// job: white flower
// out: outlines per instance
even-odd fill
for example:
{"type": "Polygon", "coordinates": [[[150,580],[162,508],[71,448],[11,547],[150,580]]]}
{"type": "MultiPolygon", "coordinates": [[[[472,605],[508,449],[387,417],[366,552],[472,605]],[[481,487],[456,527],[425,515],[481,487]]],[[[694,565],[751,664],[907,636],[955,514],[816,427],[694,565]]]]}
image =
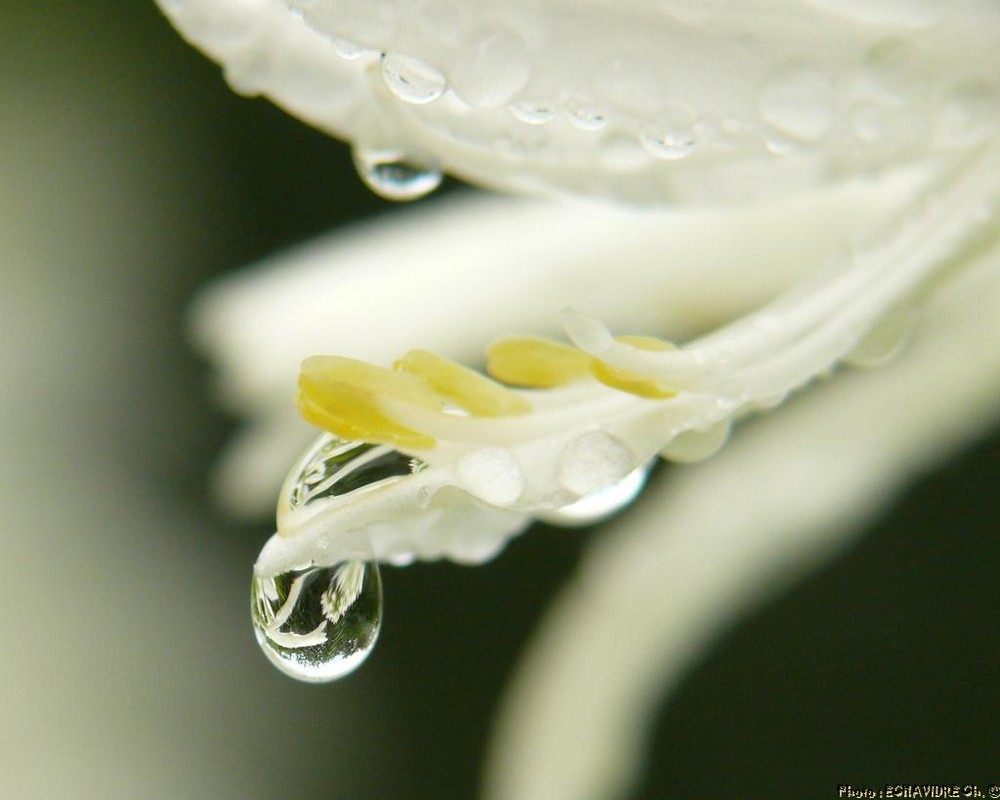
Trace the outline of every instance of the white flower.
{"type": "MultiPolygon", "coordinates": [[[[651,207],[646,210],[485,200],[430,211],[292,257],[292,271],[221,291],[202,308],[202,337],[224,355],[230,401],[274,417],[274,390],[289,380],[288,366],[332,343],[348,355],[312,357],[301,366],[299,406],[306,419],[340,438],[378,443],[418,461],[374,489],[299,501],[295,494],[317,464],[311,452],[292,470],[279,502],[278,529],[254,568],[261,579],[308,564],[327,567],[359,556],[358,535],[375,558],[404,564],[415,557],[483,561],[536,517],[578,524],[615,510],[641,488],[644,465],[654,456],[685,462],[710,457],[727,441],[730,425],[849,365],[875,365],[895,354],[916,318],[921,337],[899,365],[811,390],[792,408],[756,425],[726,453],[678,478],[627,534],[605,544],[565,601],[527,670],[502,730],[490,791],[500,799],[615,797],[627,783],[650,697],[682,669],[709,631],[771,579],[824,550],[907,475],[988,422],[1000,376],[997,201],[1000,194],[1000,7],[988,0],[936,5],[922,0],[600,3],[361,2],[357,0],[161,0],[175,25],[224,65],[234,87],[269,95],[295,114],[354,143],[359,170],[373,187],[400,199],[433,189],[442,170],[497,188],[533,193],[588,195],[651,207]],[[597,622],[615,608],[635,626],[596,668],[586,656],[597,622]],[[583,695],[606,698],[592,720],[575,719],[574,700],[583,695]],[[450,358],[471,363],[488,340],[511,330],[487,349],[489,379],[450,358]],[[543,314],[559,315],[567,340],[555,341],[543,314]],[[364,318],[374,309],[390,321],[381,332],[364,318]],[[401,331],[422,348],[403,352],[401,331]]],[[[259,427],[254,447],[288,438],[283,423],[259,427]]]]}

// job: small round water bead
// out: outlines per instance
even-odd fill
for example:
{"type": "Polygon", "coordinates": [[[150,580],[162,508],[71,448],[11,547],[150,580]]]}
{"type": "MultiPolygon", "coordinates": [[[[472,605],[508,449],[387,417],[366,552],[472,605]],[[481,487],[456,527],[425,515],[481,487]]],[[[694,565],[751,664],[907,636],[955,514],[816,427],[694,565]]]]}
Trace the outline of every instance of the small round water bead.
{"type": "Polygon", "coordinates": [[[254,577],[252,586],[251,611],[256,638],[266,656],[276,667],[289,676],[305,682],[328,682],[349,674],[363,662],[375,645],[382,621],[382,588],[376,562],[346,561],[332,567],[310,567],[267,578],[254,577]]]}

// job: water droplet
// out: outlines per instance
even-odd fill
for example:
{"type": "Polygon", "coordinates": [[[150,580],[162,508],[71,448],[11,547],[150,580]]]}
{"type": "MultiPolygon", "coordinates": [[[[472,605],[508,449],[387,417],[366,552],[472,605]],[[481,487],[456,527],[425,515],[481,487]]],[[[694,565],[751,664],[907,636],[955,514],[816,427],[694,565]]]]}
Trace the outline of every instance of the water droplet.
{"type": "Polygon", "coordinates": [[[382,56],[381,63],[381,76],[388,89],[398,98],[407,103],[420,105],[429,103],[441,96],[447,87],[445,76],[434,66],[418,58],[400,53],[389,53],[382,56]]]}
{"type": "Polygon", "coordinates": [[[846,364],[862,368],[879,366],[891,360],[903,347],[911,335],[915,322],[915,316],[912,310],[906,306],[891,312],[881,319],[843,360],[846,364]]]}
{"type": "Polygon", "coordinates": [[[566,102],[565,109],[569,121],[575,126],[583,130],[595,131],[604,127],[607,123],[607,115],[600,109],[586,101],[578,99],[571,99],[566,102]]]}
{"type": "Polygon", "coordinates": [[[345,39],[337,37],[332,37],[331,40],[333,48],[339,57],[348,61],[353,61],[358,59],[367,54],[372,54],[376,53],[372,49],[358,43],[345,39]]]}
{"type": "Polygon", "coordinates": [[[434,162],[415,160],[396,148],[371,148],[355,145],[353,155],[355,166],[364,183],[376,193],[387,199],[397,201],[408,201],[417,199],[433,191],[440,185],[443,176],[439,166],[434,162]]]}
{"type": "Polygon", "coordinates": [[[514,503],[523,492],[525,485],[525,478],[520,465],[507,449],[499,447],[486,447],[468,452],[457,463],[457,472],[463,488],[491,505],[505,506],[514,503]]]}
{"type": "Polygon", "coordinates": [[[556,108],[554,103],[544,99],[528,99],[511,104],[508,108],[509,112],[518,120],[533,125],[541,125],[552,121],[556,115],[556,108]]]}
{"type": "Polygon", "coordinates": [[[695,134],[691,128],[656,125],[648,125],[641,131],[639,139],[641,144],[648,153],[656,158],[664,160],[679,160],[688,156],[695,150],[695,134]]]}
{"type": "Polygon", "coordinates": [[[678,463],[691,463],[707,459],[721,449],[729,438],[732,423],[728,420],[724,420],[704,430],[691,430],[681,433],[672,440],[660,451],[660,455],[665,459],[678,463]]]}
{"type": "Polygon", "coordinates": [[[778,135],[769,135],[764,142],[764,146],[767,152],[775,156],[782,156],[791,154],[800,150],[801,146],[798,142],[792,140],[778,135]]]}
{"type": "Polygon", "coordinates": [[[557,471],[558,482],[567,490],[578,496],[585,496],[616,484],[635,469],[635,458],[628,446],[618,438],[602,431],[592,431],[579,436],[568,444],[560,455],[557,471]]]}
{"type": "Polygon", "coordinates": [[[455,62],[452,73],[452,84],[457,94],[469,104],[484,108],[495,108],[510,102],[527,84],[531,75],[531,65],[527,48],[519,35],[503,28],[485,27],[471,33],[455,62]]]}
{"type": "Polygon", "coordinates": [[[346,441],[328,433],[320,436],[300,459],[283,487],[278,506],[279,526],[284,515],[307,507],[319,501],[361,491],[371,490],[391,481],[414,474],[425,468],[425,463],[387,446],[358,441],[346,441]]]}
{"type": "Polygon", "coordinates": [[[573,527],[594,524],[612,515],[627,506],[638,496],[645,484],[651,465],[645,465],[634,470],[616,483],[591,493],[570,504],[556,510],[538,513],[538,519],[556,525],[573,527]]]}
{"type": "Polygon", "coordinates": [[[824,72],[806,66],[796,66],[781,70],[763,84],[759,98],[759,108],[762,118],[780,132],[800,140],[813,141],[820,139],[829,131],[834,119],[834,89],[832,79],[824,72]]]}
{"type": "Polygon", "coordinates": [[[365,660],[375,645],[382,620],[382,592],[380,575],[376,562],[346,561],[331,567],[309,567],[266,578],[254,577],[251,592],[251,613],[256,638],[268,659],[285,674],[304,682],[328,682],[349,674],[365,660]]]}

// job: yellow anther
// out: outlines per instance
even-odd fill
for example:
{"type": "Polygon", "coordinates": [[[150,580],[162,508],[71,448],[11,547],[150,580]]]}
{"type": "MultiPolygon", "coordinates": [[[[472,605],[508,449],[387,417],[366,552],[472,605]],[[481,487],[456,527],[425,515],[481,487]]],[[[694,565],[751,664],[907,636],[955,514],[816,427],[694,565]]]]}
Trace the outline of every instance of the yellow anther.
{"type": "MultiPolygon", "coordinates": [[[[649,399],[668,399],[676,396],[677,392],[644,375],[613,367],[595,358],[590,366],[591,373],[602,383],[610,387],[649,399]]],[[[651,337],[626,335],[615,337],[616,341],[641,350],[663,352],[677,349],[671,343],[651,337]]]]}
{"type": "Polygon", "coordinates": [[[487,350],[488,372],[497,379],[515,385],[539,388],[550,388],[564,385],[589,376],[592,357],[573,347],[539,337],[507,337],[496,341],[487,350]]]}
{"type": "Polygon", "coordinates": [[[443,398],[464,409],[474,416],[494,417],[528,413],[532,406],[526,399],[486,377],[453,361],[425,350],[411,350],[394,364],[395,369],[421,379],[443,398]]]}
{"type": "Polygon", "coordinates": [[[440,399],[427,385],[411,376],[351,359],[333,356],[319,356],[306,359],[303,363],[299,379],[299,392],[296,399],[301,414],[308,422],[348,440],[361,440],[425,450],[436,445],[433,438],[403,425],[388,417],[380,408],[379,397],[391,397],[424,407],[441,408],[440,399]]]}
{"type": "Polygon", "coordinates": [[[663,352],[676,350],[676,346],[670,342],[650,336],[634,335],[621,335],[615,337],[615,341],[642,350],[663,352]]]}

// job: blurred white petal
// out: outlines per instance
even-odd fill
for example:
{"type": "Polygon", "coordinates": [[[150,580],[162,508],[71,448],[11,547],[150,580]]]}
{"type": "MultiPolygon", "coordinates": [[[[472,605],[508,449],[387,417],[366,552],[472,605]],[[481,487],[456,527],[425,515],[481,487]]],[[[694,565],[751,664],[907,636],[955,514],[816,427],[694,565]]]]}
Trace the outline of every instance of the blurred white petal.
{"type": "Polygon", "coordinates": [[[881,371],[842,376],[797,398],[780,412],[745,427],[723,453],[698,466],[669,469],[634,511],[596,543],[542,625],[510,689],[495,736],[484,786],[487,800],[589,800],[626,796],[642,765],[642,753],[660,698],[676,686],[707,646],[735,618],[850,542],[852,535],[912,479],[1000,421],[1000,314],[1000,254],[994,250],[975,272],[934,304],[910,349],[881,371]]]}

